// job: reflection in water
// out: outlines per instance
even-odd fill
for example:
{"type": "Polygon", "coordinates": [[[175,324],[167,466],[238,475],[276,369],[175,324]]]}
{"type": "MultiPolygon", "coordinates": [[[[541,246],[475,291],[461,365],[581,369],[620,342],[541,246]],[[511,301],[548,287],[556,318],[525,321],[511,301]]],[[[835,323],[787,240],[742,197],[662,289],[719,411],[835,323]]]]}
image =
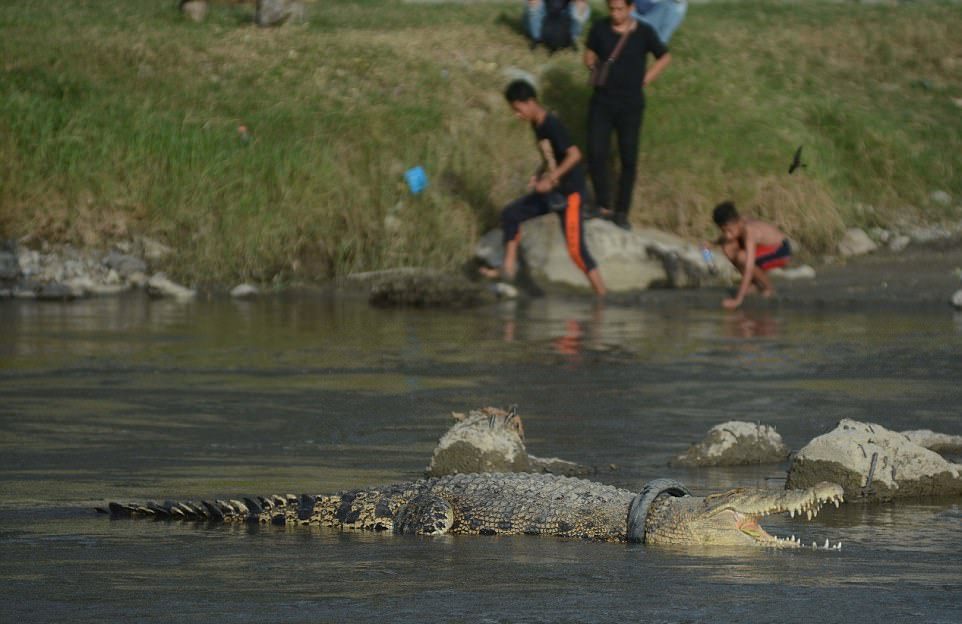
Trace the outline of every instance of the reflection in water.
{"type": "Polygon", "coordinates": [[[705,470],[670,467],[666,463],[720,421],[749,418],[773,425],[793,449],[833,426],[842,416],[872,420],[894,429],[925,428],[961,435],[962,333],[951,314],[805,312],[643,307],[546,298],[466,311],[373,309],[360,302],[322,297],[179,303],[132,296],[59,305],[0,301],[0,596],[10,620],[20,622],[224,618],[227,613],[263,621],[448,621],[488,619],[510,621],[793,621],[816,605],[832,605],[830,621],[962,621],[962,582],[958,574],[962,537],[957,501],[832,509],[806,524],[778,516],[764,522],[775,534],[844,542],[842,553],[664,549],[531,538],[450,537],[435,539],[311,530],[108,521],[88,511],[108,498],[138,500],[331,491],[420,477],[452,411],[519,403],[532,452],[596,466],[618,465],[595,478],[636,491],[652,477],[677,478],[702,495],[736,486],[781,487],[786,466],[755,466],[705,470]]]}
{"type": "Polygon", "coordinates": [[[740,309],[726,315],[724,322],[724,334],[729,337],[736,338],[773,338],[778,336],[778,325],[773,314],[766,310],[747,311],[740,309]]]}

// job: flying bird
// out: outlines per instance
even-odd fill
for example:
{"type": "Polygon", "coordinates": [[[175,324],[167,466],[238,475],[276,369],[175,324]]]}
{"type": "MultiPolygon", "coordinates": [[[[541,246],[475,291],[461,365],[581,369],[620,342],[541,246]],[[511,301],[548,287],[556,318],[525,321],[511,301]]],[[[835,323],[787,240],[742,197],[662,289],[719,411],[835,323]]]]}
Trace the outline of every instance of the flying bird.
{"type": "Polygon", "coordinates": [[[802,146],[799,146],[795,152],[792,161],[788,170],[788,174],[793,174],[797,169],[806,167],[806,164],[802,163],[801,160],[802,146]]]}

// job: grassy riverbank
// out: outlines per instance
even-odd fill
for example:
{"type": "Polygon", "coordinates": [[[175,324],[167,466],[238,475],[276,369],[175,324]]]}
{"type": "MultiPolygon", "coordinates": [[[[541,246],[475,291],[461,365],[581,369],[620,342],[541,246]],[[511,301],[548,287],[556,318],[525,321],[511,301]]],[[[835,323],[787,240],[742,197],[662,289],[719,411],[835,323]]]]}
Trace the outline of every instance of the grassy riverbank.
{"type": "MultiPolygon", "coordinates": [[[[95,245],[141,232],[163,240],[180,251],[173,272],[197,281],[323,279],[350,271],[405,265],[453,267],[464,259],[475,236],[496,223],[499,206],[517,194],[536,161],[528,130],[510,116],[500,96],[510,66],[538,75],[547,102],[567,119],[583,144],[587,90],[577,54],[531,52],[515,27],[521,2],[441,5],[375,1],[308,3],[309,24],[264,30],[251,26],[252,4],[213,3],[208,19],[200,25],[181,19],[172,0],[63,0],[4,3],[0,8],[0,235],[95,245]],[[432,186],[416,198],[406,193],[401,173],[417,163],[428,171],[432,186]],[[251,141],[238,136],[240,125],[250,128],[251,141]]],[[[694,5],[671,45],[675,62],[649,92],[634,220],[691,236],[711,234],[710,207],[729,196],[747,209],[778,221],[811,252],[830,249],[845,225],[892,225],[962,219],[959,209],[932,203],[930,193],[942,189],[962,203],[962,15],[957,4],[930,3],[887,7],[842,4],[751,3],[694,5]],[[796,145],[805,145],[807,169],[790,177],[785,173],[796,145]]]]}

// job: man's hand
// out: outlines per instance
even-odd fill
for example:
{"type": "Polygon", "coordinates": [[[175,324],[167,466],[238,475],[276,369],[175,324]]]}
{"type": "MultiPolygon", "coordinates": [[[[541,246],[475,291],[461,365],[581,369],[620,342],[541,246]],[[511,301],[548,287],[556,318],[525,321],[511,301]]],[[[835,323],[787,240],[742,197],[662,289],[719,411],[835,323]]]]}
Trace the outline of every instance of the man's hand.
{"type": "Polygon", "coordinates": [[[534,188],[535,191],[543,194],[549,192],[558,184],[548,175],[542,177],[535,183],[534,188]]]}
{"type": "Polygon", "coordinates": [[[734,298],[727,298],[723,300],[722,305],[725,309],[732,310],[737,309],[741,304],[743,300],[739,297],[734,298]]]}

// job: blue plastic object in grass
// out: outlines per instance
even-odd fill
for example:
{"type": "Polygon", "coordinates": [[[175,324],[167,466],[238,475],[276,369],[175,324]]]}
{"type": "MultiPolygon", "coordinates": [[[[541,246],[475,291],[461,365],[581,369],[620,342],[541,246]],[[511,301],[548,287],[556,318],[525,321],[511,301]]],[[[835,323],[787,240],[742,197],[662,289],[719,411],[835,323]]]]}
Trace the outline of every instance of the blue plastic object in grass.
{"type": "Polygon", "coordinates": [[[419,165],[408,170],[404,173],[404,177],[412,194],[417,194],[423,191],[428,186],[428,180],[425,170],[419,165]]]}

